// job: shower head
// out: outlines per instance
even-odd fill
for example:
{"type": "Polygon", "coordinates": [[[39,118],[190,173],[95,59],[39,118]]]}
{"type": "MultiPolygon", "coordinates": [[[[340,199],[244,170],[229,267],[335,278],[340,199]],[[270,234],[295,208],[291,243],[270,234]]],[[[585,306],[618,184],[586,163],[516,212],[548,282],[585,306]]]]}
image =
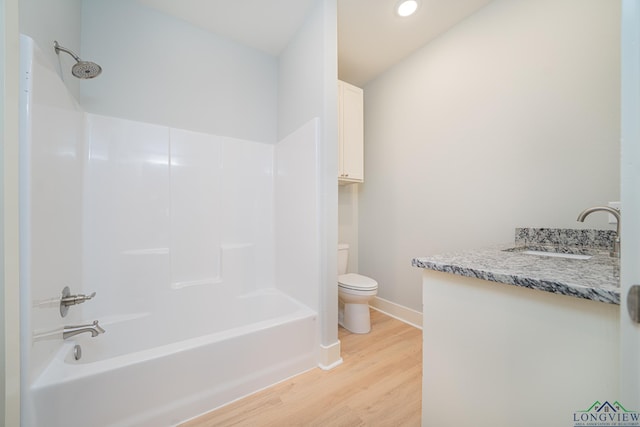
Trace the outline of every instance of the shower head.
{"type": "Polygon", "coordinates": [[[76,64],[72,68],[72,74],[76,77],[82,79],[90,79],[95,77],[99,75],[102,71],[101,67],[97,64],[92,62],[86,61],[81,60],[77,55],[70,50],[60,46],[58,42],[54,40],[54,49],[57,55],[61,51],[65,52],[72,56],[76,60],[76,64]]]}
{"type": "Polygon", "coordinates": [[[76,77],[82,79],[88,79],[93,78],[99,75],[102,71],[101,67],[97,64],[92,62],[86,61],[78,61],[72,68],[72,74],[76,77]]]}

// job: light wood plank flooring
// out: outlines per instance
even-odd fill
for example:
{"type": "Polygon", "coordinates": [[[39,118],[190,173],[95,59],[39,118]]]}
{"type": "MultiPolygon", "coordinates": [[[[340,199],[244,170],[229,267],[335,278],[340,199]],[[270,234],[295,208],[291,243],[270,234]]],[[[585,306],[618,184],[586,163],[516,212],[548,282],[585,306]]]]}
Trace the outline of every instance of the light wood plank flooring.
{"type": "Polygon", "coordinates": [[[422,336],[420,330],[371,309],[372,332],[364,335],[353,334],[339,327],[343,364],[329,371],[314,369],[183,424],[182,427],[239,426],[403,426],[421,426],[421,410],[422,336]]]}

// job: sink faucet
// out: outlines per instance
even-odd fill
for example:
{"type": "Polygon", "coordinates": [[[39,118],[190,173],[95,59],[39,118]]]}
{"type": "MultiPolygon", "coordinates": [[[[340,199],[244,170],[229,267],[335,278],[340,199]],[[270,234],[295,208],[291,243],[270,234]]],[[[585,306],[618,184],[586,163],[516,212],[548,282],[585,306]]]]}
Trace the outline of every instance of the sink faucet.
{"type": "Polygon", "coordinates": [[[595,207],[587,208],[578,215],[577,221],[584,222],[585,218],[590,214],[597,211],[603,211],[607,212],[611,214],[615,217],[617,222],[616,229],[616,235],[613,250],[609,253],[613,257],[620,257],[620,235],[621,215],[620,210],[614,208],[602,206],[597,206],[595,207]]]}
{"type": "Polygon", "coordinates": [[[64,326],[63,333],[63,339],[67,339],[76,335],[87,332],[90,333],[93,338],[100,334],[105,333],[105,330],[98,325],[98,320],[96,320],[92,324],[69,326],[64,326]]]}

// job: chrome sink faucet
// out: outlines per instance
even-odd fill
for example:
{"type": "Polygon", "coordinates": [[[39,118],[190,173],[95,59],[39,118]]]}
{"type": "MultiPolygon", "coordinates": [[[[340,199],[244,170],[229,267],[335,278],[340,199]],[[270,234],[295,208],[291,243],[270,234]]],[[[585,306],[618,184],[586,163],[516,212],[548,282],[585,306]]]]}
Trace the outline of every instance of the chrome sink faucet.
{"type": "Polygon", "coordinates": [[[91,333],[91,337],[95,337],[100,334],[105,333],[105,330],[98,325],[98,320],[95,320],[92,324],[69,326],[64,326],[63,331],[63,339],[67,339],[76,335],[83,333],[91,333]]]}
{"type": "Polygon", "coordinates": [[[611,214],[615,217],[617,222],[616,229],[616,235],[613,250],[609,253],[613,257],[620,257],[620,235],[621,217],[621,213],[619,209],[603,206],[597,206],[595,207],[587,208],[578,215],[577,221],[584,222],[585,218],[590,214],[597,211],[603,211],[607,212],[611,214]]]}

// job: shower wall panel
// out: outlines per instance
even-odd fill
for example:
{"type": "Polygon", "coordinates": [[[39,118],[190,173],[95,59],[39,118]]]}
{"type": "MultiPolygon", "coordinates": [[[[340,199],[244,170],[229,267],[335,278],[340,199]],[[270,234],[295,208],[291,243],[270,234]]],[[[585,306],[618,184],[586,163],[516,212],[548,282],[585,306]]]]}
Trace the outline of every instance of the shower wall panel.
{"type": "Polygon", "coordinates": [[[320,128],[320,121],[316,118],[309,121],[279,142],[276,147],[276,218],[275,222],[276,236],[276,282],[281,290],[316,310],[319,306],[320,273],[319,260],[321,255],[318,202],[319,192],[319,175],[317,154],[320,128]]]}
{"type": "Polygon", "coordinates": [[[168,213],[170,204],[169,131],[166,127],[89,114],[88,119],[89,142],[84,191],[84,283],[87,291],[97,291],[96,299],[80,307],[86,310],[85,317],[90,314],[104,321],[104,316],[140,312],[153,311],[156,287],[167,283],[170,272],[170,224],[168,213]]]}
{"type": "MultiPolygon", "coordinates": [[[[22,365],[30,373],[22,378],[32,378],[39,373],[58,347],[58,342],[51,337],[60,334],[64,322],[59,309],[59,301],[62,289],[67,285],[73,290],[82,290],[81,259],[82,186],[84,142],[84,114],[64,85],[46,55],[27,36],[21,36],[21,124],[20,157],[21,262],[22,338],[22,365]]],[[[68,316],[71,321],[79,317],[68,316]]]]}
{"type": "Polygon", "coordinates": [[[94,301],[84,306],[84,317],[107,319],[111,316],[151,313],[166,309],[172,299],[172,292],[195,286],[211,286],[219,288],[220,296],[230,296],[272,286],[274,281],[273,228],[273,145],[247,141],[96,115],[88,114],[89,144],[85,184],[85,216],[84,221],[85,283],[87,288],[99,292],[94,301]],[[222,268],[224,256],[235,260],[232,265],[244,265],[248,273],[239,278],[239,268],[225,272],[222,268]]]}
{"type": "Polygon", "coordinates": [[[220,261],[221,227],[215,224],[220,224],[222,215],[221,203],[222,179],[222,145],[220,140],[214,136],[173,129],[169,132],[171,136],[171,247],[172,251],[171,262],[171,287],[178,289],[186,286],[214,284],[221,282],[220,273],[220,261]]]}
{"type": "Polygon", "coordinates": [[[187,286],[229,284],[229,272],[222,272],[222,257],[231,250],[244,253],[246,270],[254,275],[252,279],[243,281],[244,285],[236,292],[247,292],[259,287],[273,286],[273,177],[273,145],[176,129],[170,129],[171,183],[171,287],[177,289],[187,286]],[[254,272],[260,272],[259,278],[254,272]]]}

